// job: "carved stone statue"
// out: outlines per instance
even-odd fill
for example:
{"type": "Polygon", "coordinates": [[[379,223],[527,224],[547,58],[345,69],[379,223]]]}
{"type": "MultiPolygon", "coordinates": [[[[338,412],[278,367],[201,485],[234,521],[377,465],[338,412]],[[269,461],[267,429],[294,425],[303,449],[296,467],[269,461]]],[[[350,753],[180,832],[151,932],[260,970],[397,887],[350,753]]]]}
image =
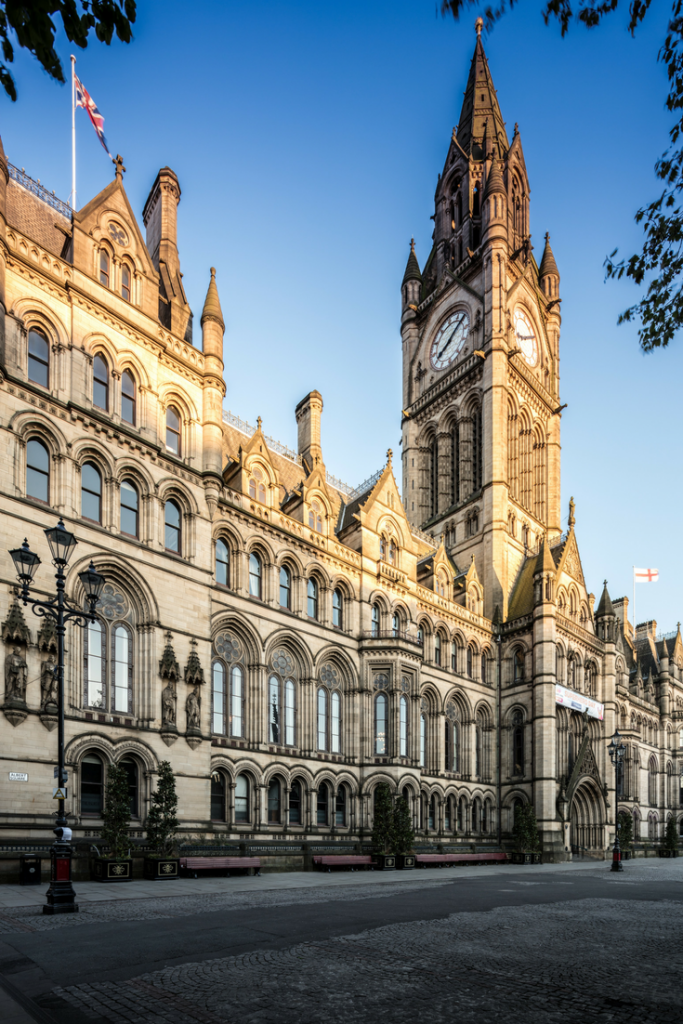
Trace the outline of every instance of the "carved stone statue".
{"type": "Polygon", "coordinates": [[[25,702],[27,682],[27,664],[16,645],[12,654],[7,657],[5,669],[5,701],[11,700],[25,702]]]}
{"type": "Polygon", "coordinates": [[[186,710],[187,728],[192,729],[199,730],[200,726],[200,700],[197,689],[193,689],[188,695],[186,702],[186,710]]]}
{"type": "Polygon", "coordinates": [[[52,655],[49,655],[47,660],[42,662],[41,667],[41,708],[43,709],[49,706],[57,706],[57,665],[52,655]]]}
{"type": "Polygon", "coordinates": [[[162,691],[162,721],[164,725],[175,725],[176,721],[176,694],[172,683],[170,681],[162,691]]]}

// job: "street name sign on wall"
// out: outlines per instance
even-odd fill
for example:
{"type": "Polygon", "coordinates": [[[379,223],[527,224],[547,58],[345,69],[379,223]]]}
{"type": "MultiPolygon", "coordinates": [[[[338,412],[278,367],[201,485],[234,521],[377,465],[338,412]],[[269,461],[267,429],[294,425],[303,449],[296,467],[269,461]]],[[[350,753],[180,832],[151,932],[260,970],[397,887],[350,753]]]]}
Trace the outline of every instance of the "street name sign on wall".
{"type": "Polygon", "coordinates": [[[574,710],[581,712],[587,711],[588,715],[602,721],[604,717],[604,705],[590,698],[557,684],[556,687],[556,703],[560,704],[574,710]]]}
{"type": "Polygon", "coordinates": [[[28,782],[29,778],[28,773],[16,772],[9,772],[9,781],[18,782],[28,782]]]}

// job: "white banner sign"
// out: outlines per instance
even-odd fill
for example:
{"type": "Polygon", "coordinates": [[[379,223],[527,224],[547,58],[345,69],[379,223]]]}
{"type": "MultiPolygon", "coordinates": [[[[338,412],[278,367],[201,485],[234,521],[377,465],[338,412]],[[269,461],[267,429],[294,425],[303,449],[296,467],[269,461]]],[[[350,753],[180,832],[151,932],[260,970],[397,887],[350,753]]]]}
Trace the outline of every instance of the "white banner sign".
{"type": "Polygon", "coordinates": [[[574,710],[581,712],[587,711],[589,716],[603,721],[604,715],[604,705],[583,695],[570,690],[558,684],[556,687],[556,703],[560,704],[574,710]]]}
{"type": "Polygon", "coordinates": [[[9,772],[9,781],[22,782],[28,782],[28,773],[16,772],[9,772]]]}

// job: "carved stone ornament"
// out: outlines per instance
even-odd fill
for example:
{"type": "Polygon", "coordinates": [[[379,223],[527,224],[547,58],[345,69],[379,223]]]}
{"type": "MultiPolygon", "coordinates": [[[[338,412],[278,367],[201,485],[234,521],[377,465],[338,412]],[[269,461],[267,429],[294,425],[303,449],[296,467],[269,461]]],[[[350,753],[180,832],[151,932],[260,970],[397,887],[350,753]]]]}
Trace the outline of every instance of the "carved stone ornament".
{"type": "Polygon", "coordinates": [[[193,639],[190,641],[192,647],[184,673],[184,680],[187,685],[195,687],[200,686],[204,684],[204,675],[198,655],[196,651],[197,641],[193,639]]]}
{"type": "Polygon", "coordinates": [[[5,698],[3,706],[3,712],[14,728],[27,718],[28,709],[25,698],[27,682],[27,664],[18,647],[14,646],[11,654],[7,655],[5,663],[5,698]]]}
{"type": "Polygon", "coordinates": [[[169,631],[166,635],[166,645],[159,666],[159,673],[162,679],[166,680],[166,684],[162,691],[161,698],[161,715],[162,723],[160,733],[162,739],[169,747],[178,737],[177,723],[177,713],[176,708],[177,704],[176,683],[180,677],[180,669],[171,644],[172,635],[169,631]]]}
{"type": "Polygon", "coordinates": [[[285,649],[278,649],[273,654],[271,661],[272,667],[284,677],[290,678],[295,675],[295,666],[293,657],[285,649]]]}
{"type": "Polygon", "coordinates": [[[337,687],[340,685],[340,681],[337,670],[333,666],[326,664],[320,669],[319,676],[321,682],[325,685],[331,688],[337,687]]]}
{"type": "Polygon", "coordinates": [[[113,584],[107,583],[104,587],[98,605],[98,613],[110,621],[123,618],[128,614],[128,601],[122,592],[113,584]]]}
{"type": "Polygon", "coordinates": [[[406,694],[410,692],[411,685],[411,681],[407,676],[403,676],[401,682],[401,688],[402,692],[406,694]]]}
{"type": "Polygon", "coordinates": [[[373,680],[373,685],[375,689],[380,690],[386,690],[389,686],[389,679],[386,674],[380,673],[375,676],[373,680]]]}
{"type": "Polygon", "coordinates": [[[201,718],[201,697],[198,685],[188,695],[186,701],[186,740],[188,744],[193,750],[197,748],[201,742],[201,730],[200,726],[201,718]]]}
{"type": "Polygon", "coordinates": [[[159,664],[159,673],[161,678],[176,683],[180,678],[180,669],[171,643],[172,635],[170,631],[166,633],[166,643],[162,657],[159,664]]]}
{"type": "Polygon", "coordinates": [[[54,620],[50,617],[46,617],[38,633],[37,640],[37,645],[39,652],[57,657],[57,643],[56,626],[54,620]]]}
{"type": "Polygon", "coordinates": [[[56,658],[50,653],[47,659],[41,663],[41,710],[54,709],[56,713],[58,702],[58,694],[57,663],[56,658]]]}
{"type": "Polygon", "coordinates": [[[17,643],[26,645],[30,643],[30,632],[26,624],[21,606],[16,598],[10,608],[8,616],[2,626],[2,637],[4,642],[8,644],[15,644],[17,643]]]}
{"type": "Polygon", "coordinates": [[[429,712],[429,707],[428,702],[425,698],[421,698],[421,711],[425,712],[429,712]]]}
{"type": "Polygon", "coordinates": [[[216,637],[213,645],[215,654],[220,657],[228,663],[234,662],[242,660],[243,655],[242,646],[238,638],[231,633],[226,631],[220,634],[216,637]]]}
{"type": "Polygon", "coordinates": [[[448,701],[446,708],[446,715],[451,722],[454,722],[458,721],[459,717],[457,705],[452,701],[448,701]]]}

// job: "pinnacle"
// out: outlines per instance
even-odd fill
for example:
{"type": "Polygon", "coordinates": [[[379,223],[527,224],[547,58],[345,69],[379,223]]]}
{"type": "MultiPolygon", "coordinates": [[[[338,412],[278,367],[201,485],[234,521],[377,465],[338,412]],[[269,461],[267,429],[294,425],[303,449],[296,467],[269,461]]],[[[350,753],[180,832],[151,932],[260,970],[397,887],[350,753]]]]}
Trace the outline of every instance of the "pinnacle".
{"type": "Polygon", "coordinates": [[[559,271],[550,244],[550,237],[548,232],[545,236],[545,246],[539,270],[539,279],[547,275],[554,275],[559,278],[559,271]]]}
{"type": "Polygon", "coordinates": [[[422,277],[418,261],[415,252],[414,239],[411,239],[411,248],[402,284],[412,280],[422,281],[422,277]]]}
{"type": "Polygon", "coordinates": [[[223,330],[225,329],[223,317],[218,293],[215,280],[216,270],[212,267],[210,268],[211,276],[210,281],[201,317],[201,325],[207,319],[214,319],[220,324],[223,330]]]}
{"type": "Polygon", "coordinates": [[[597,618],[605,616],[614,616],[614,610],[607,587],[607,582],[605,579],[603,591],[598,607],[595,614],[597,618]]]}
{"type": "Polygon", "coordinates": [[[502,115],[481,39],[480,26],[477,24],[477,39],[463,101],[457,133],[458,144],[467,153],[479,160],[485,158],[481,145],[484,136],[486,121],[490,121],[487,132],[494,143],[494,149],[505,152],[509,148],[509,144],[502,115]]]}
{"type": "Polygon", "coordinates": [[[494,192],[505,193],[505,186],[500,163],[495,148],[489,173],[487,177],[484,193],[484,197],[493,194],[494,192]]]}

